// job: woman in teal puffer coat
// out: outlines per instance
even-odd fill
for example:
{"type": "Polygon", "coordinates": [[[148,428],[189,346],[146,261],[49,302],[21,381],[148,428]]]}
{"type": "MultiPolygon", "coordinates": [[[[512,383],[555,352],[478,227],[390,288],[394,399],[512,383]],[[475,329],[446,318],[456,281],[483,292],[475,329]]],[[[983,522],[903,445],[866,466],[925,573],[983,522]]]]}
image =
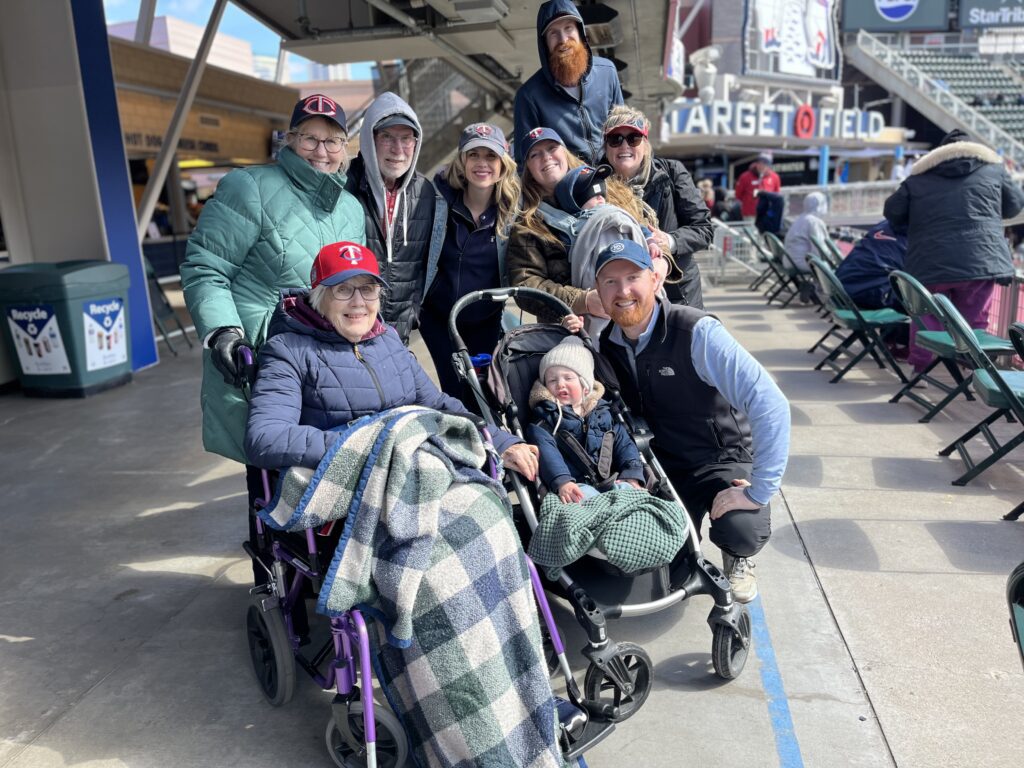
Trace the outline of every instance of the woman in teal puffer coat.
{"type": "Polygon", "coordinates": [[[269,321],[284,289],[309,288],[312,260],[324,245],[341,241],[365,243],[364,215],[360,203],[344,189],[347,164],[345,112],[332,100],[319,94],[300,99],[293,112],[286,144],[275,163],[235,170],[221,179],[214,197],[207,203],[190,238],[181,272],[185,300],[205,349],[201,400],[203,412],[203,443],[206,450],[245,463],[243,440],[249,406],[238,386],[247,372],[239,369],[241,347],[257,348],[264,342],[269,321]]]}

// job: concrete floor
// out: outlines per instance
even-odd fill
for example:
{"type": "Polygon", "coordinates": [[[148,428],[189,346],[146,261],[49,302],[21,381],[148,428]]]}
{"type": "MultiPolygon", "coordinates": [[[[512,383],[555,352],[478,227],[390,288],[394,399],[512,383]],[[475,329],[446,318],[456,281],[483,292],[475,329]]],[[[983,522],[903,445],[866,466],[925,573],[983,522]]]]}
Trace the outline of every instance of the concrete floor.
{"type": "MultiPolygon", "coordinates": [[[[961,471],[959,459],[936,457],[937,450],[985,413],[981,404],[960,402],[928,425],[917,424],[918,407],[885,402],[897,388],[890,374],[865,367],[833,386],[805,352],[824,327],[808,308],[766,309],[761,298],[736,287],[709,289],[705,302],[772,372],[793,403],[793,452],[782,495],[774,502],[774,537],[756,561],[761,597],[752,605],[758,642],[741,678],[724,684],[711,674],[706,598],[648,618],[615,622],[613,637],[643,644],[655,662],[655,685],[647,705],[587,756],[594,768],[624,766],[955,766],[1018,767],[1023,754],[1024,675],[1007,629],[1005,576],[1024,556],[1024,525],[998,519],[1024,497],[1023,452],[989,470],[965,489],[949,485],[961,471]]],[[[265,705],[251,676],[242,629],[250,567],[239,549],[244,532],[244,485],[237,465],[202,452],[199,435],[199,353],[195,349],[138,375],[134,384],[81,401],[0,397],[3,513],[0,554],[0,767],[177,768],[220,766],[330,766],[323,744],[329,697],[302,677],[295,700],[279,710],[265,705]]],[[[572,649],[583,640],[566,609],[555,612],[572,649]]]]}

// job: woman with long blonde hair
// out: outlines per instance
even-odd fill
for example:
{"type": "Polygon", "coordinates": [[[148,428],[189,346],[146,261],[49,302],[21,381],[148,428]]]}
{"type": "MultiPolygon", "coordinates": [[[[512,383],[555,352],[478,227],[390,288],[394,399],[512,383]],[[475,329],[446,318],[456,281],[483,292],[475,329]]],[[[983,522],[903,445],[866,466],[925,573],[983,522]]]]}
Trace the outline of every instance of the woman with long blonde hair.
{"type": "MultiPolygon", "coordinates": [[[[509,239],[507,259],[510,285],[536,288],[549,293],[566,303],[576,314],[607,318],[595,289],[572,286],[569,253],[572,240],[563,233],[576,220],[572,214],[546,207],[542,215],[542,203],[554,201],[554,189],[568,171],[585,164],[569,151],[557,132],[548,128],[537,128],[524,135],[523,208],[509,239]]],[[[652,210],[633,194],[629,188],[616,179],[608,178],[606,188],[606,202],[621,208],[649,230],[657,229],[657,220],[652,210]]],[[[519,298],[520,305],[545,323],[559,320],[545,306],[519,298]]],[[[656,265],[664,266],[660,258],[656,265]]]]}
{"type": "MultiPolygon", "coordinates": [[[[419,318],[421,334],[434,362],[442,392],[470,403],[452,366],[452,348],[448,331],[448,319],[454,303],[466,293],[505,285],[505,254],[510,229],[519,212],[520,187],[515,163],[512,159],[503,133],[499,127],[484,122],[466,126],[461,135],[458,151],[451,165],[437,174],[433,183],[448,205],[448,217],[444,242],[437,261],[428,264],[424,297],[419,318]]],[[[467,308],[460,317],[459,331],[471,354],[492,351],[501,334],[501,305],[481,302],[467,308]]]]}
{"type": "Polygon", "coordinates": [[[615,172],[615,177],[628,186],[637,199],[653,210],[659,223],[653,234],[661,247],[673,256],[674,268],[666,283],[666,292],[670,300],[703,309],[700,272],[692,254],[708,247],[714,235],[707,204],[685,167],[678,160],[654,157],[648,138],[650,123],[642,112],[632,107],[621,105],[613,107],[604,125],[604,141],[605,159],[615,172]]]}

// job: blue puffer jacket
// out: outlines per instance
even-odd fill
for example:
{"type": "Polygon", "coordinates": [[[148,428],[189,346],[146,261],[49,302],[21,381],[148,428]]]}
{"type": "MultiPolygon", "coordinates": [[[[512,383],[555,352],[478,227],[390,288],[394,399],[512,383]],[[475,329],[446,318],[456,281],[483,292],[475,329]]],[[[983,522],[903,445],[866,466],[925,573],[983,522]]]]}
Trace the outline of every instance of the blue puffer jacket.
{"type": "MultiPolygon", "coordinates": [[[[271,321],[267,341],[259,351],[259,373],[252,394],[245,438],[245,451],[251,465],[269,469],[297,466],[315,468],[338,435],[330,430],[358,418],[397,406],[418,405],[459,414],[472,415],[461,402],[440,392],[392,328],[379,319],[367,337],[355,345],[342,337],[308,305],[305,292],[286,293],[271,321]]],[[[499,454],[519,440],[500,430],[494,436],[494,445],[499,454]]]]}
{"type": "Polygon", "coordinates": [[[645,478],[638,450],[624,426],[614,421],[609,404],[600,398],[605,388],[597,381],[593,389],[583,400],[583,416],[576,415],[571,406],[561,406],[561,420],[559,424],[559,405],[541,382],[537,380],[531,390],[530,401],[535,422],[527,427],[527,439],[540,449],[539,472],[542,481],[549,491],[556,492],[568,481],[583,483],[589,471],[579,459],[575,458],[553,434],[556,425],[559,432],[566,432],[577,440],[596,465],[599,458],[604,434],[613,429],[614,439],[611,472],[617,472],[619,480],[633,479],[643,483],[645,478]]]}
{"type": "Polygon", "coordinates": [[[525,134],[537,127],[547,127],[557,131],[569,150],[586,162],[596,164],[603,155],[603,125],[612,106],[624,103],[616,67],[610,60],[593,55],[585,33],[582,17],[572,0],[550,0],[540,6],[537,19],[538,48],[542,67],[517,91],[514,104],[514,151],[517,164],[523,165],[522,147],[525,134]],[[586,47],[591,61],[581,80],[579,99],[573,97],[558,84],[549,68],[547,45],[543,37],[544,30],[555,18],[570,15],[577,20],[581,41],[586,47]]]}

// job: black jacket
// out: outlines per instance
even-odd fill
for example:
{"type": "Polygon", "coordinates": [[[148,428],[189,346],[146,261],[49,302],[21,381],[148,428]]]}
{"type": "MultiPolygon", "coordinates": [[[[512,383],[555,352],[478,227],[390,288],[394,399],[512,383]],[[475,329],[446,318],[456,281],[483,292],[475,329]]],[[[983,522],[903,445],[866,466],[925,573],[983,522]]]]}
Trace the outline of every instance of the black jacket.
{"type": "Polygon", "coordinates": [[[415,325],[423,295],[428,262],[433,251],[435,260],[443,242],[447,207],[428,178],[414,171],[398,201],[394,215],[393,240],[389,258],[382,218],[377,214],[377,208],[367,177],[363,157],[361,152],[352,162],[347,177],[346,189],[360,201],[365,212],[366,244],[378,258],[382,278],[390,285],[380,312],[385,321],[395,327],[404,343],[408,343],[409,336],[415,325]]]}
{"type": "Polygon", "coordinates": [[[670,304],[662,299],[660,312],[650,340],[636,360],[637,373],[634,377],[626,349],[609,338],[614,325],[609,325],[601,335],[600,350],[612,365],[621,386],[622,397],[633,412],[645,418],[655,436],[652,445],[663,462],[674,469],[695,469],[709,464],[732,461],[751,462],[751,432],[746,416],[732,408],[718,390],[703,382],[697,374],[692,361],[692,329],[707,313],[690,307],[670,304]]]}
{"type": "Polygon", "coordinates": [[[956,142],[933,149],[915,164],[910,175],[885,202],[884,214],[896,234],[907,234],[908,246],[904,269],[926,285],[951,282],[1010,279],[1014,272],[1010,253],[1005,238],[1002,220],[1017,215],[1024,206],[1024,194],[1004,170],[1001,157],[985,146],[971,142],[956,142]]]}
{"type": "MultiPolygon", "coordinates": [[[[664,158],[653,158],[650,177],[643,190],[643,200],[656,212],[659,228],[674,238],[672,254],[677,265],[682,271],[683,281],[678,284],[666,283],[666,292],[674,302],[680,296],[688,305],[703,309],[699,267],[693,260],[693,254],[710,246],[713,236],[713,227],[710,220],[710,213],[700,193],[683,164],[677,160],[664,158]]],[[[676,279],[679,274],[671,274],[669,279],[676,279]]]]}

